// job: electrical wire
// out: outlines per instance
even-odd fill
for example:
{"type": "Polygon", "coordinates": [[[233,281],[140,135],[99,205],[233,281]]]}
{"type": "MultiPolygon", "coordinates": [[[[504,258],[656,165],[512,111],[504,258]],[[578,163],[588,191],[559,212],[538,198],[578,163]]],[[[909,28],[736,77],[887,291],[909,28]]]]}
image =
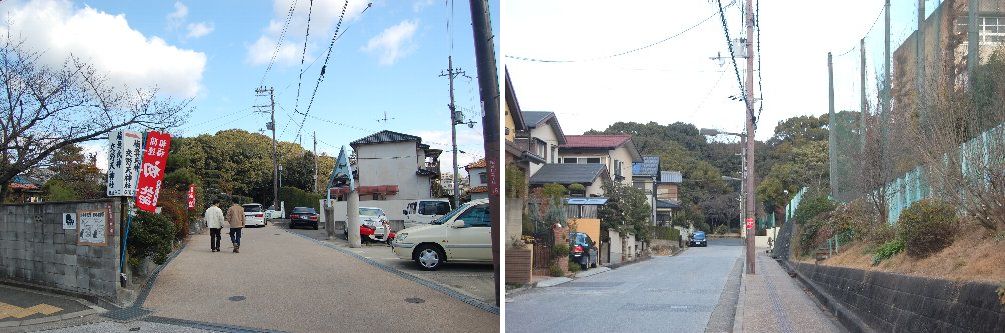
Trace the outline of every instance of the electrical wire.
{"type": "Polygon", "coordinates": [[[753,127],[756,131],[763,109],[763,90],[762,81],[761,58],[762,58],[760,36],[761,38],[759,15],[759,0],[757,0],[755,4],[754,19],[754,23],[756,30],[756,50],[757,64],[758,86],[758,109],[756,117],[753,120],[753,127]]]}
{"type": "Polygon", "coordinates": [[[276,42],[276,46],[268,65],[260,81],[260,86],[264,84],[264,81],[268,74],[274,64],[276,58],[280,50],[281,46],[289,25],[292,19],[298,0],[294,0],[291,5],[289,11],[287,15],[280,35],[276,42]]]}
{"type": "MultiPolygon", "coordinates": [[[[333,47],[336,42],[341,36],[340,32],[344,33],[341,28],[348,5],[348,0],[345,0],[342,10],[330,43],[321,69],[307,108],[303,114],[304,116],[302,119],[296,138],[299,141],[303,127],[305,123],[320,85],[324,81],[327,66],[329,62],[333,47]]],[[[367,4],[367,5],[360,14],[361,15],[367,11],[372,6],[372,2],[367,4]]]]}
{"type": "MultiPolygon", "coordinates": [[[[745,109],[749,109],[749,102],[746,95],[739,72],[729,33],[729,31],[724,12],[724,8],[721,0],[717,0],[721,20],[727,43],[727,46],[730,52],[730,57],[734,70],[742,98],[745,103],[745,109]]],[[[752,110],[745,110],[745,112],[752,112],[752,110]]]]}
{"type": "Polygon", "coordinates": [[[310,3],[307,19],[307,23],[305,36],[305,40],[301,60],[299,78],[298,76],[297,93],[294,108],[294,113],[298,113],[299,100],[301,89],[303,73],[306,71],[303,66],[306,53],[306,49],[308,43],[310,23],[312,14],[312,10],[313,0],[311,0],[310,3]]]}
{"type": "MultiPolygon", "coordinates": [[[[716,15],[714,12],[712,14],[687,28],[661,40],[642,46],[609,55],[592,58],[580,59],[568,59],[564,60],[552,59],[543,59],[519,56],[507,55],[505,57],[510,59],[533,62],[550,63],[564,63],[587,62],[603,60],[627,55],[650,48],[657,45],[667,42],[686,33],[703,24],[716,15]]],[[[735,2],[728,4],[726,7],[732,6],[735,2]]],[[[720,12],[722,9],[721,2],[720,4],[720,12]]]]}

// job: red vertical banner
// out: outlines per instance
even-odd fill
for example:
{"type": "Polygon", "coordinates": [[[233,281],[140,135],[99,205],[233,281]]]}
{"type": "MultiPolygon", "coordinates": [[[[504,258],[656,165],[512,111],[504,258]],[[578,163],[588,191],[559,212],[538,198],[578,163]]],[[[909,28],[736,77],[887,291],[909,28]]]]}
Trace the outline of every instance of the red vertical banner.
{"type": "Polygon", "coordinates": [[[136,198],[136,204],[137,208],[144,211],[153,212],[156,210],[157,203],[165,171],[167,158],[170,145],[170,134],[152,131],[148,133],[145,145],[139,175],[136,198]]]}
{"type": "Polygon", "coordinates": [[[195,184],[191,184],[187,195],[188,201],[188,208],[191,209],[195,208],[195,184]]]}

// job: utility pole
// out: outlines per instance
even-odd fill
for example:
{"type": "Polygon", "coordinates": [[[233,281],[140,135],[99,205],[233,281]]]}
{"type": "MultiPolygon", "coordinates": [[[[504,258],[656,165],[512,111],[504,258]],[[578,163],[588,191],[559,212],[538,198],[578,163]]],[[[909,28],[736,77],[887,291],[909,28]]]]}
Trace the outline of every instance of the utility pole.
{"type": "Polygon", "coordinates": [[[755,253],[754,246],[755,230],[753,221],[755,214],[755,204],[754,193],[755,185],[754,181],[755,173],[754,145],[755,141],[753,92],[754,78],[754,64],[753,31],[754,27],[753,0],[747,0],[745,13],[746,31],[747,64],[746,79],[746,130],[747,138],[745,143],[746,149],[747,172],[745,182],[746,195],[745,212],[745,219],[747,230],[746,244],[747,274],[755,274],[755,253]]]}
{"type": "Polygon", "coordinates": [[[486,161],[486,174],[488,180],[492,251],[494,271],[496,305],[499,306],[500,282],[500,261],[499,226],[502,222],[500,218],[500,181],[499,158],[500,154],[499,119],[500,98],[494,42],[495,37],[492,32],[487,0],[470,0],[472,23],[480,96],[483,112],[482,124],[484,145],[486,161]]]}
{"type": "MultiPolygon", "coordinates": [[[[270,121],[267,125],[267,129],[272,130],[272,141],[274,169],[273,190],[273,206],[275,209],[279,209],[278,189],[279,185],[278,181],[279,177],[278,172],[279,172],[277,147],[276,138],[275,113],[274,91],[272,87],[267,88],[263,86],[255,90],[258,96],[264,97],[266,92],[267,92],[270,99],[270,104],[268,105],[270,116],[270,121]]],[[[267,106],[259,106],[263,108],[267,106]]]]}
{"type": "Polygon", "coordinates": [[[458,155],[458,150],[456,140],[456,125],[464,121],[457,116],[454,94],[454,78],[458,75],[463,75],[465,71],[458,69],[454,69],[452,65],[452,56],[448,56],[448,68],[446,72],[440,74],[441,77],[444,76],[448,77],[449,87],[449,95],[450,101],[448,108],[450,112],[451,126],[452,153],[453,163],[453,174],[452,178],[453,190],[453,203],[454,207],[459,207],[459,184],[458,165],[457,161],[458,155]]]}
{"type": "Polygon", "coordinates": [[[312,191],[317,194],[318,176],[318,157],[316,147],[317,146],[316,131],[313,131],[313,149],[314,165],[313,186],[312,191]]]}

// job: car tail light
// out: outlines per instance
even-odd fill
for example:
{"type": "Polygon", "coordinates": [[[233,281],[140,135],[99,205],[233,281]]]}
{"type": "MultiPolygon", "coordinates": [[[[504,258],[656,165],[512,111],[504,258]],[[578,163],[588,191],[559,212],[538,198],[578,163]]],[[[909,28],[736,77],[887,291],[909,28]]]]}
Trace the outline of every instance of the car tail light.
{"type": "Polygon", "coordinates": [[[265,215],[261,213],[258,214],[256,214],[255,217],[262,217],[265,215]]]}
{"type": "Polygon", "coordinates": [[[318,220],[318,216],[317,215],[313,215],[309,216],[309,218],[311,221],[316,221],[318,220]]]}
{"type": "Polygon", "coordinates": [[[582,253],[583,251],[583,249],[581,245],[577,245],[573,248],[573,252],[576,253],[582,253]]]}
{"type": "Polygon", "coordinates": [[[297,219],[298,217],[299,216],[295,214],[291,214],[290,217],[292,219],[297,219]]]}

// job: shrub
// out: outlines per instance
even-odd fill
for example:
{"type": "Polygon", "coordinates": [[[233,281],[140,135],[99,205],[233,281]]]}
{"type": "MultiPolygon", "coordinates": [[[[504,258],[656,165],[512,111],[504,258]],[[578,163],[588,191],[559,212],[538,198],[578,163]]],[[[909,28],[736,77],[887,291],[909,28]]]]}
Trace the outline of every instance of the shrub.
{"type": "Polygon", "coordinates": [[[549,268],[549,272],[552,277],[559,277],[564,276],[564,273],[561,268],[557,263],[553,263],[549,268]]]}
{"type": "Polygon", "coordinates": [[[573,183],[568,186],[568,189],[571,195],[585,195],[586,188],[584,185],[577,183],[573,183]]]}
{"type": "Polygon", "coordinates": [[[835,203],[829,199],[826,192],[820,191],[808,191],[793,213],[793,219],[796,223],[803,224],[823,213],[832,211],[837,207],[835,203]]]}
{"type": "Polygon", "coordinates": [[[568,256],[570,252],[570,248],[569,248],[568,244],[555,244],[552,249],[553,256],[557,259],[558,258],[560,258],[568,256]]]}
{"type": "Polygon", "coordinates": [[[711,228],[709,224],[703,221],[701,221],[694,224],[694,227],[699,230],[709,233],[711,230],[711,228]]]}
{"type": "Polygon", "coordinates": [[[570,261],[568,264],[568,270],[573,273],[576,273],[582,270],[582,268],[580,264],[575,262],[570,261]]]}
{"type": "Polygon", "coordinates": [[[163,264],[172,250],[172,244],[175,237],[175,224],[164,215],[138,211],[138,215],[131,222],[128,239],[127,251],[130,257],[130,264],[136,266],[145,258],[152,256],[154,263],[159,264],[163,264]]]}
{"type": "Polygon", "coordinates": [[[954,234],[957,228],[957,219],[955,209],[951,204],[944,202],[929,199],[925,199],[914,203],[901,213],[898,223],[898,236],[904,242],[907,254],[915,258],[924,258],[939,251],[952,244],[954,234]]]}
{"type": "MultiPolygon", "coordinates": [[[[287,216],[294,207],[310,207],[320,212],[320,202],[321,196],[318,194],[306,192],[298,188],[285,186],[279,189],[279,197],[281,201],[285,202],[284,207],[286,210],[287,216]]],[[[272,202],[262,203],[264,209],[268,209],[272,202]]]]}
{"type": "Polygon", "coordinates": [[[878,265],[882,261],[888,259],[899,253],[903,251],[905,247],[905,245],[903,241],[899,239],[895,239],[885,243],[875,250],[872,260],[872,265],[874,266],[878,265]]]}
{"type": "Polygon", "coordinates": [[[717,226],[714,231],[715,234],[723,235],[729,233],[729,229],[726,225],[722,224],[722,225],[717,226]]]}
{"type": "Polygon", "coordinates": [[[505,179],[506,185],[506,196],[510,198],[526,198],[528,190],[526,181],[526,177],[524,172],[514,165],[508,164],[505,170],[506,174],[505,179]]]}
{"type": "Polygon", "coordinates": [[[815,219],[802,225],[799,229],[799,249],[801,254],[811,254],[815,249],[817,244],[819,244],[818,239],[823,236],[829,237],[829,230],[826,226],[826,221],[822,219],[815,219]]]}
{"type": "Polygon", "coordinates": [[[651,228],[653,232],[654,237],[657,239],[669,240],[676,241],[680,239],[679,230],[673,227],[653,226],[651,228]]]}

